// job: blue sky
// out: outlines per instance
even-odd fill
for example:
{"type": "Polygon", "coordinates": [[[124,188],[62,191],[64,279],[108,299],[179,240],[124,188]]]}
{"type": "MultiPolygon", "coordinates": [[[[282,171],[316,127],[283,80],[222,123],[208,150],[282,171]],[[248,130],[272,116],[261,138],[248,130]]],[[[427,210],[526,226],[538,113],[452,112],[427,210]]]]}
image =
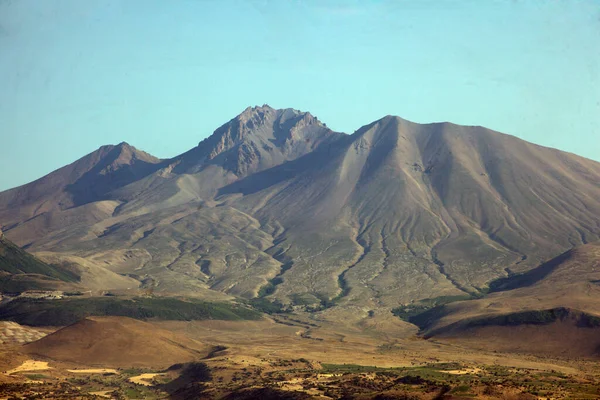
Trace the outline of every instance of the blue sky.
{"type": "Polygon", "coordinates": [[[248,106],[267,103],[276,108],[291,107],[312,112],[333,129],[349,133],[389,113],[418,122],[450,121],[462,124],[481,125],[600,161],[600,0],[516,0],[312,1],[294,0],[202,1],[180,0],[0,0],[0,190],[26,183],[75,160],[103,145],[125,141],[158,157],[170,157],[189,149],[248,106]]]}

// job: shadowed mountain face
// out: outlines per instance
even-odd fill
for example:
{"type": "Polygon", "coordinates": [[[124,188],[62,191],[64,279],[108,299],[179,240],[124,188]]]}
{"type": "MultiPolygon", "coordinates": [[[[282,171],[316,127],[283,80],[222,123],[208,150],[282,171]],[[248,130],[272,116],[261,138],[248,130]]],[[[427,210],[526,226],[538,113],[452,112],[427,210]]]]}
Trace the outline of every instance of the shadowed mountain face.
{"type": "MultiPolygon", "coordinates": [[[[56,223],[57,215],[63,211],[108,199],[110,192],[135,181],[156,170],[160,160],[125,143],[114,146],[104,146],[80,159],[29,184],[0,193],[0,220],[5,231],[29,221],[33,223],[26,229],[31,232],[36,232],[35,237],[45,234],[45,230],[38,232],[42,226],[52,226],[54,230],[59,225],[66,225],[72,222],[56,223]]],[[[108,203],[99,208],[109,209],[116,207],[116,205],[108,203]]],[[[86,207],[84,214],[94,213],[94,207],[86,207]]],[[[21,235],[10,235],[20,242],[24,242],[21,235]]],[[[107,214],[107,210],[101,210],[100,213],[107,214]]],[[[67,214],[75,214],[68,210],[67,214]]]]}
{"type": "Polygon", "coordinates": [[[125,143],[114,146],[105,146],[97,150],[103,154],[102,158],[74,182],[66,186],[66,192],[72,196],[74,205],[80,205],[104,199],[112,191],[136,181],[157,170],[160,160],[125,143]]]}
{"type": "Polygon", "coordinates": [[[157,291],[211,296],[217,292],[246,297],[263,296],[315,309],[332,316],[350,309],[353,318],[367,317],[369,309],[392,307],[426,298],[479,295],[495,279],[531,269],[573,247],[600,239],[600,164],[580,157],[529,143],[482,127],[466,127],[446,123],[421,125],[390,116],[369,124],[350,136],[333,132],[311,115],[290,109],[278,110],[265,106],[247,109],[193,149],[168,161],[136,156],[134,162],[108,162],[112,157],[89,156],[77,162],[89,166],[77,178],[46,189],[43,185],[62,169],[26,186],[0,194],[0,218],[8,236],[32,249],[59,257],[65,253],[105,265],[110,271],[137,276],[142,287],[152,286],[157,291]],[[64,198],[71,200],[72,208],[61,207],[64,198]],[[47,213],[34,212],[42,204],[47,213]],[[3,216],[14,215],[8,224],[3,216]]]}

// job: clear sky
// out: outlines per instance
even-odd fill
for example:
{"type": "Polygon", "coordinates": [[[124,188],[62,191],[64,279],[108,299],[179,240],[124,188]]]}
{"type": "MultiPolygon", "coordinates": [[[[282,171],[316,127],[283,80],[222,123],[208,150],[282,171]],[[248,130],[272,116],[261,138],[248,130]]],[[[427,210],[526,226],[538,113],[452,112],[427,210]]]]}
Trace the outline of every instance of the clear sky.
{"type": "Polygon", "coordinates": [[[344,1],[304,0],[193,1],[189,0],[0,0],[0,190],[26,183],[75,160],[105,144],[114,144],[124,141],[160,157],[170,157],[187,150],[250,105],[269,105],[310,111],[331,128],[349,133],[389,113],[418,122],[450,121],[462,124],[481,125],[600,161],[600,0],[437,0],[344,1]]]}

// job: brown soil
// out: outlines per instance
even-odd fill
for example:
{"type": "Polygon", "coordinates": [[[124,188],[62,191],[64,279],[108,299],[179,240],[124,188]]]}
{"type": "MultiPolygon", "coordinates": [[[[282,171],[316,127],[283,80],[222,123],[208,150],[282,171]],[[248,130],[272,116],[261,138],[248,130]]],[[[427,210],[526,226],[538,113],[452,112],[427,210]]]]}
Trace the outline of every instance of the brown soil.
{"type": "Polygon", "coordinates": [[[170,366],[175,363],[187,362],[199,359],[207,355],[210,351],[209,347],[188,338],[158,328],[148,323],[123,317],[93,317],[64,328],[35,342],[26,345],[22,348],[29,354],[47,357],[57,361],[72,362],[88,365],[108,365],[118,367],[170,366]]]}
{"type": "Polygon", "coordinates": [[[439,339],[443,338],[472,349],[494,350],[502,352],[529,354],[567,358],[577,357],[594,358],[598,357],[598,352],[600,348],[600,328],[579,327],[569,320],[543,325],[502,326],[488,326],[463,330],[446,335],[440,335],[439,339]]]}

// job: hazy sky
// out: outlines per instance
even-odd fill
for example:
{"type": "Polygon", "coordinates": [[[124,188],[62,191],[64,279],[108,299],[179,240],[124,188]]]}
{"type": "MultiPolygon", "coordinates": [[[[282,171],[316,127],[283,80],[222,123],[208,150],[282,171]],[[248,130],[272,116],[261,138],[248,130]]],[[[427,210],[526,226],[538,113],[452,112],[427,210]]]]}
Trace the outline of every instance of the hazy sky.
{"type": "Polygon", "coordinates": [[[274,0],[239,1],[131,0],[0,0],[0,190],[31,181],[104,145],[124,141],[160,157],[171,157],[192,147],[247,106],[267,103],[276,108],[291,107],[312,112],[332,128],[349,133],[389,113],[418,122],[450,121],[463,124],[482,125],[538,143],[600,160],[600,0],[579,1],[573,0],[372,1],[274,0]]]}

